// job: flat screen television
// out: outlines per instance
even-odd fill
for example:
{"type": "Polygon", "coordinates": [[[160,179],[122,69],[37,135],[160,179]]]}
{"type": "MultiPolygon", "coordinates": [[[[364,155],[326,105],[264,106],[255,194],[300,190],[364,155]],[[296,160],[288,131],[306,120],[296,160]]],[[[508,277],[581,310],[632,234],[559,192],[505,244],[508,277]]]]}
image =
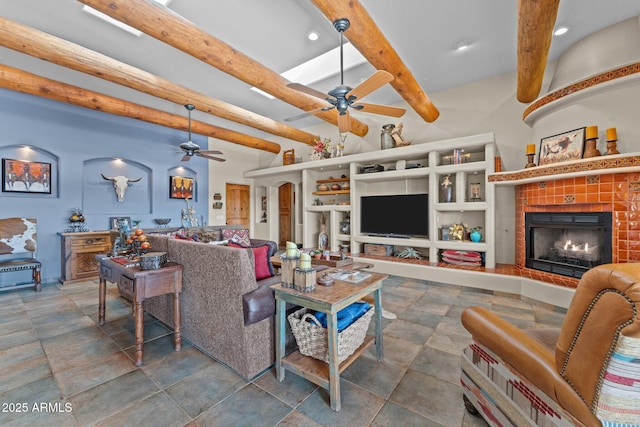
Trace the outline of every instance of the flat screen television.
{"type": "Polygon", "coordinates": [[[370,235],[396,237],[428,237],[428,193],[422,194],[389,195],[373,196],[362,196],[360,214],[360,233],[370,235]]]}

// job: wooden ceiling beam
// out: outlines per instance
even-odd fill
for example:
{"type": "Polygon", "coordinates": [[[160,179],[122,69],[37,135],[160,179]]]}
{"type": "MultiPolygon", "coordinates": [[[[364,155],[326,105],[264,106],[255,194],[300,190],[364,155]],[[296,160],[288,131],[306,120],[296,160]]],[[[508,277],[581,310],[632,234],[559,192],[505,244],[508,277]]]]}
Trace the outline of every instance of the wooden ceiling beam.
{"type": "MultiPolygon", "coordinates": [[[[78,1],[110,16],[190,55],[250,85],[258,88],[285,102],[295,106],[305,111],[309,111],[324,107],[327,105],[313,97],[301,93],[286,86],[289,82],[279,74],[204,31],[194,24],[169,9],[151,0],[78,0],[78,1]]],[[[351,132],[359,136],[365,136],[369,126],[351,117],[351,132]]],[[[337,126],[337,115],[334,110],[316,114],[316,116],[337,126]]]]}
{"type": "MultiPolygon", "coordinates": [[[[0,65],[0,87],[24,93],[38,96],[103,112],[135,119],[184,131],[188,131],[188,118],[176,115],[123,100],[36,75],[28,72],[4,65],[0,65]]],[[[192,120],[191,128],[194,133],[219,139],[244,146],[278,154],[281,148],[279,144],[220,127],[197,121],[192,120]]]]}
{"type": "Polygon", "coordinates": [[[387,71],[393,75],[394,79],[390,84],[425,121],[432,122],[438,118],[439,114],[438,110],[418,83],[415,78],[368,13],[358,0],[310,0],[331,22],[341,18],[348,18],[351,24],[344,34],[345,36],[375,68],[387,71]]]}
{"type": "Polygon", "coordinates": [[[112,82],[180,105],[193,104],[198,110],[279,136],[312,145],[316,136],[225,102],[208,97],[200,93],[81,46],[7,19],[0,16],[0,45],[10,49],[112,82]]]}
{"type": "Polygon", "coordinates": [[[557,16],[560,0],[518,0],[517,67],[517,98],[520,102],[527,103],[534,101],[538,96],[541,89],[554,27],[557,16]]]}

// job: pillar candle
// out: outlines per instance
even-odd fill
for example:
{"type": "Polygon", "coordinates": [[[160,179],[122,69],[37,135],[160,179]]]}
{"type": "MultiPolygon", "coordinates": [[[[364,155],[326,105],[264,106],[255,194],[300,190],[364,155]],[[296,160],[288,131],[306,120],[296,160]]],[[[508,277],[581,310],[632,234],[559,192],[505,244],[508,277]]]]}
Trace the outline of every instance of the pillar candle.
{"type": "Polygon", "coordinates": [[[311,268],[311,258],[309,254],[305,253],[301,253],[300,256],[299,264],[299,268],[303,270],[307,270],[311,268]]]}
{"type": "Polygon", "coordinates": [[[606,130],[607,136],[607,141],[617,141],[617,131],[615,127],[611,128],[609,128],[606,130]]]}
{"type": "Polygon", "coordinates": [[[588,126],[586,129],[586,135],[585,139],[593,139],[598,138],[598,126],[588,126]]]}
{"type": "Polygon", "coordinates": [[[526,148],[526,154],[535,154],[535,144],[528,144],[526,148]]]}
{"type": "Polygon", "coordinates": [[[286,254],[288,258],[295,258],[298,254],[298,252],[297,245],[293,242],[286,241],[286,254]]]}

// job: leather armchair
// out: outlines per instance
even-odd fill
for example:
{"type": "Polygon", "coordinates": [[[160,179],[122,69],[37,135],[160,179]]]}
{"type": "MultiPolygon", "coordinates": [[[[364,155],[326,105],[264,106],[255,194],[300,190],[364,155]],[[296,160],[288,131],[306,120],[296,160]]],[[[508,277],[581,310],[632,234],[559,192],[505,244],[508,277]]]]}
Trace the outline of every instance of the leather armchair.
{"type": "Polygon", "coordinates": [[[636,409],[640,400],[640,353],[640,318],[638,312],[640,297],[640,263],[599,265],[585,273],[579,283],[561,328],[557,329],[520,329],[485,308],[469,307],[462,312],[462,324],[472,335],[473,343],[463,351],[461,383],[467,408],[472,413],[475,409],[491,425],[583,425],[587,426],[616,425],[638,425],[640,421],[640,410],[636,409]],[[626,362],[624,374],[611,373],[612,359],[626,362]],[[621,343],[632,343],[631,350],[621,350],[621,343]]]}

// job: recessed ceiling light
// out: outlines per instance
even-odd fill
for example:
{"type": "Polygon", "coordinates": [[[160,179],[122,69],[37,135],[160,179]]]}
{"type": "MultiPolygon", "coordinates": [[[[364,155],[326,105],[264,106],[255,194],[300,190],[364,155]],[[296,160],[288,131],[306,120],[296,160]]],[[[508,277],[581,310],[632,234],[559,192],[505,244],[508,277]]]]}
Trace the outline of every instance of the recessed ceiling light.
{"type": "Polygon", "coordinates": [[[553,34],[556,36],[559,36],[564,34],[568,32],[568,27],[564,26],[560,27],[558,27],[554,32],[553,34]]]}
{"type": "Polygon", "coordinates": [[[307,37],[308,37],[309,40],[314,41],[318,40],[319,35],[315,32],[313,31],[309,33],[307,37]]]}
{"type": "Polygon", "coordinates": [[[468,41],[459,41],[455,46],[455,50],[457,51],[461,51],[465,50],[471,46],[471,43],[468,41]]]}

